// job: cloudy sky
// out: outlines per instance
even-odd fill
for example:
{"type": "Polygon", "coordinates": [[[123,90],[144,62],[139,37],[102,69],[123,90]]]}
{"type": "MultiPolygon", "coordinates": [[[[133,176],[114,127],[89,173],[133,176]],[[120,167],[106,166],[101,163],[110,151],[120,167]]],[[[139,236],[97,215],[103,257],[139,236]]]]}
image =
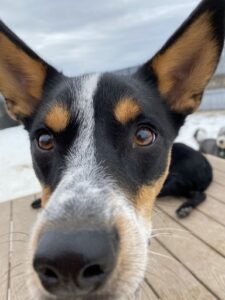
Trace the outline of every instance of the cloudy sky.
{"type": "Polygon", "coordinates": [[[200,0],[190,0],[186,1],[176,0],[66,0],[1,0],[1,9],[0,18],[27,43],[36,51],[49,62],[69,75],[73,75],[88,72],[114,70],[139,64],[150,58],[163,44],[170,35],[197,4],[200,0]]]}

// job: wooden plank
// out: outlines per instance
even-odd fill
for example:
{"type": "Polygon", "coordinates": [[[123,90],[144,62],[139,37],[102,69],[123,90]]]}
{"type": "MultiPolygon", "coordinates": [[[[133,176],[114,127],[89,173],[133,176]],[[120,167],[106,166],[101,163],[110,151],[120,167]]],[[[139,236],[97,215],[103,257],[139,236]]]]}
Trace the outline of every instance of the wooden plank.
{"type": "MultiPolygon", "coordinates": [[[[225,259],[220,255],[213,250],[195,237],[189,232],[186,232],[186,235],[182,234],[184,238],[175,239],[171,237],[163,236],[158,238],[161,243],[199,280],[204,286],[207,286],[208,290],[219,298],[224,300],[225,290],[225,259]]],[[[174,220],[169,217],[161,211],[160,217],[156,215],[155,218],[157,220],[156,227],[173,228],[175,233],[181,228],[179,224],[174,220]]],[[[208,229],[206,223],[206,230],[208,229]]]]}
{"type": "Polygon", "coordinates": [[[12,256],[11,261],[12,269],[10,281],[11,300],[22,300],[29,299],[28,291],[26,285],[26,266],[28,254],[28,250],[27,249],[31,228],[37,217],[37,213],[35,210],[31,209],[30,205],[34,198],[33,196],[29,196],[31,197],[26,197],[20,200],[13,201],[12,213],[13,219],[13,235],[12,256]]]}
{"type": "Polygon", "coordinates": [[[152,290],[148,283],[145,281],[140,285],[142,286],[139,298],[141,300],[156,300],[160,299],[160,298],[156,296],[156,295],[152,290]]]}
{"type": "MultiPolygon", "coordinates": [[[[177,218],[177,222],[191,232],[196,236],[203,241],[208,244],[225,257],[225,230],[224,226],[206,216],[197,210],[194,210],[189,217],[181,220],[177,218]],[[207,230],[205,229],[207,225],[207,230]]],[[[156,203],[160,209],[168,214],[173,218],[175,218],[175,212],[181,203],[180,199],[173,199],[168,197],[167,199],[163,200],[158,200],[156,203]]],[[[225,213],[225,206],[224,211],[225,213]]]]}
{"type": "Polygon", "coordinates": [[[211,300],[216,299],[186,268],[178,261],[172,257],[173,256],[154,239],[153,238],[150,250],[152,253],[152,255],[150,251],[150,256],[148,269],[146,277],[156,292],[162,300],[197,300],[211,300]]]}
{"type": "Polygon", "coordinates": [[[225,174],[219,170],[214,169],[213,171],[213,175],[214,177],[213,181],[221,185],[221,186],[225,186],[225,174]]]}
{"type": "Polygon", "coordinates": [[[223,172],[224,174],[225,172],[225,160],[212,155],[205,155],[209,160],[210,161],[212,166],[213,166],[213,169],[219,170],[223,172]]]}
{"type": "Polygon", "coordinates": [[[225,226],[225,204],[221,202],[220,202],[213,198],[209,196],[208,195],[207,199],[202,205],[198,206],[198,208],[197,209],[218,222],[225,226]]]}
{"type": "Polygon", "coordinates": [[[11,202],[8,202],[0,204],[0,299],[3,300],[7,300],[8,290],[8,275],[10,266],[9,263],[9,256],[10,234],[10,229],[11,207],[11,202]]]}
{"type": "MultiPolygon", "coordinates": [[[[206,192],[207,194],[208,195],[209,195],[214,198],[220,201],[225,203],[225,186],[223,186],[215,182],[213,182],[209,187],[206,192]]],[[[224,177],[225,179],[225,176],[224,177]]]]}

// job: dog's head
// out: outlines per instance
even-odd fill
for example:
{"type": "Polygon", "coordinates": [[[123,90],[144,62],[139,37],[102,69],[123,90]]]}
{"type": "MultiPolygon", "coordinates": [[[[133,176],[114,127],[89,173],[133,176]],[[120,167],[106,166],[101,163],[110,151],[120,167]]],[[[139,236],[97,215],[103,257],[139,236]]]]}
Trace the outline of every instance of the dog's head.
{"type": "Polygon", "coordinates": [[[225,127],[222,127],[219,131],[216,141],[217,145],[217,147],[223,150],[225,150],[225,127]]]}
{"type": "Polygon", "coordinates": [[[223,0],[207,0],[202,2],[190,17],[153,58],[142,66],[134,76],[129,77],[110,74],[93,74],[71,78],[66,77],[50,66],[32,51],[7,28],[1,22],[0,29],[0,89],[5,97],[8,110],[13,117],[21,120],[29,131],[34,168],[43,188],[42,202],[44,209],[41,213],[33,232],[30,250],[31,263],[29,267],[35,272],[30,283],[35,299],[123,299],[134,295],[143,280],[147,263],[149,241],[151,236],[151,223],[153,203],[166,178],[170,161],[170,149],[176,135],[186,116],[196,110],[200,103],[203,92],[216,67],[223,46],[224,34],[224,15],[225,5],[223,0]]]}

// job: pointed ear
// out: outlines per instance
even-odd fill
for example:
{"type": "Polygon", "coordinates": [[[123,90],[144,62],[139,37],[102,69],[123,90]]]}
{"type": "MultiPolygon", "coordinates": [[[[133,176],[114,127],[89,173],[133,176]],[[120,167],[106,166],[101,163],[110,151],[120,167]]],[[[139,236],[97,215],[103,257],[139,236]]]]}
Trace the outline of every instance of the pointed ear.
{"type": "Polygon", "coordinates": [[[4,96],[9,113],[13,118],[23,120],[23,118],[29,117],[35,110],[41,100],[46,81],[49,76],[57,73],[57,71],[46,63],[27,46],[12,32],[0,20],[0,91],[4,96]]]}
{"type": "Polygon", "coordinates": [[[160,93],[173,112],[185,115],[191,113],[197,109],[201,101],[204,90],[213,74],[217,66],[223,46],[224,40],[225,14],[225,0],[206,0],[201,2],[196,9],[164,46],[153,58],[142,67],[142,71],[145,75],[154,76],[160,93]]]}

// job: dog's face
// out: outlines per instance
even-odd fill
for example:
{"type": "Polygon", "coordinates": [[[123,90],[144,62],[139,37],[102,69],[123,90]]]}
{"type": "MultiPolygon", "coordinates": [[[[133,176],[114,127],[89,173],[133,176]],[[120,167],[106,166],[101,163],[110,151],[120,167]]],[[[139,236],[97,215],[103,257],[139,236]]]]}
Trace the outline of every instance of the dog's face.
{"type": "Polygon", "coordinates": [[[216,142],[217,143],[217,147],[223,150],[225,150],[225,127],[224,127],[222,128],[221,128],[218,134],[216,142]]]}
{"type": "Polygon", "coordinates": [[[161,50],[132,77],[117,76],[112,74],[94,74],[71,78],[66,77],[42,60],[1,23],[0,28],[0,89],[4,95],[9,113],[23,122],[30,135],[32,157],[35,171],[43,187],[42,203],[44,208],[35,226],[31,240],[29,269],[35,273],[28,282],[35,299],[117,299],[132,298],[141,286],[147,264],[148,246],[151,236],[151,220],[154,201],[162,186],[167,175],[170,158],[170,150],[174,139],[187,114],[192,113],[199,105],[204,89],[215,69],[223,46],[224,34],[224,1],[207,0],[203,2],[161,50]]]}
{"type": "MultiPolygon", "coordinates": [[[[44,187],[43,205],[47,205],[34,231],[33,243],[33,250],[37,249],[39,241],[46,232],[69,232],[71,236],[80,232],[90,231],[95,237],[95,231],[105,232],[107,236],[111,236],[109,254],[114,256],[110,268],[110,278],[100,292],[113,292],[115,299],[132,289],[137,290],[145,270],[147,255],[147,248],[151,230],[151,217],[153,203],[165,179],[169,162],[170,147],[176,131],[169,121],[169,113],[160,102],[158,96],[136,79],[121,78],[110,74],[103,75],[89,75],[78,78],[69,79],[63,78],[58,84],[58,88],[38,112],[30,130],[32,155],[36,172],[44,187]],[[160,115],[160,123],[157,115],[160,115]]],[[[87,242],[84,247],[92,247],[94,242],[87,242]]]]}

